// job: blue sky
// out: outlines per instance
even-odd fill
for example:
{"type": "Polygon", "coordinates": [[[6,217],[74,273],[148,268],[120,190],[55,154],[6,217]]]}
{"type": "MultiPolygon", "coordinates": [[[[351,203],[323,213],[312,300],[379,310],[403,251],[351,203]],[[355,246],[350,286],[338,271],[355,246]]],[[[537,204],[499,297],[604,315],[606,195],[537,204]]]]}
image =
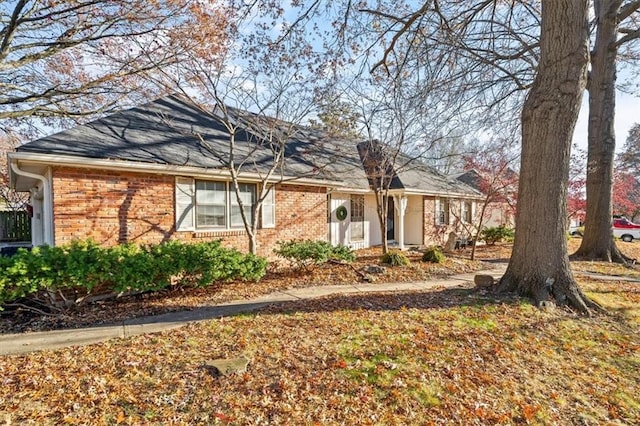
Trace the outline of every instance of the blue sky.
{"type": "MultiPolygon", "coordinates": [[[[634,96],[618,91],[616,101],[615,122],[614,122],[616,138],[616,149],[620,150],[624,143],[632,126],[636,123],[640,123],[640,97],[634,96]]],[[[585,92],[579,118],[574,133],[573,142],[583,149],[587,150],[588,112],[588,91],[585,92]]]]}

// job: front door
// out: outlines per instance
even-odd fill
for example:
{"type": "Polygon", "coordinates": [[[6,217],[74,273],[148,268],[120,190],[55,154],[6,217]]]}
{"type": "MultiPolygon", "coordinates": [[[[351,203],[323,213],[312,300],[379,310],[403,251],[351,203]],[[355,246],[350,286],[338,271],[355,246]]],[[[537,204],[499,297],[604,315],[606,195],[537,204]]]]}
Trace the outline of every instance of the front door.
{"type": "Polygon", "coordinates": [[[387,213],[387,234],[386,236],[387,240],[395,240],[395,212],[394,201],[392,197],[388,197],[387,202],[388,206],[387,213]]]}

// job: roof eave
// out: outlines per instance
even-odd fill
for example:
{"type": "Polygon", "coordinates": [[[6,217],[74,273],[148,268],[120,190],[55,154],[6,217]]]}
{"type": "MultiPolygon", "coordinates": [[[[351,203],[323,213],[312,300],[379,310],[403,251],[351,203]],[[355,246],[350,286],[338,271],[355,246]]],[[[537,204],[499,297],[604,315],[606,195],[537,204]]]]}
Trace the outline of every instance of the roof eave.
{"type": "MultiPolygon", "coordinates": [[[[26,152],[12,152],[8,154],[8,162],[16,162],[57,166],[64,166],[80,168],[92,168],[128,172],[137,172],[206,178],[218,177],[231,180],[230,172],[225,169],[205,168],[190,166],[181,166],[175,165],[95,158],[75,156],[26,152]]],[[[307,177],[276,175],[266,181],[271,182],[278,182],[300,184],[311,186],[334,187],[344,186],[342,182],[330,180],[307,177]]],[[[244,181],[251,182],[265,182],[264,174],[248,172],[241,172],[238,177],[244,181]]]]}
{"type": "Polygon", "coordinates": [[[402,191],[408,195],[419,195],[439,197],[448,197],[464,199],[472,199],[474,200],[483,198],[481,194],[473,194],[460,192],[450,191],[427,191],[414,188],[408,188],[402,191]]]}

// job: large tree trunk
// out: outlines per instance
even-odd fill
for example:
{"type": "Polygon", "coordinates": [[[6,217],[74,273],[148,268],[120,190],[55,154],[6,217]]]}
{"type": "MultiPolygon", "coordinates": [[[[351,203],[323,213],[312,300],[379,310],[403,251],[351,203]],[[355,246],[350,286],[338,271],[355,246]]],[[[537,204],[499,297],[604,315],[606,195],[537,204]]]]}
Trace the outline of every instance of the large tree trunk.
{"type": "Polygon", "coordinates": [[[617,16],[622,0],[596,0],[595,5],[597,29],[595,43],[591,55],[591,68],[588,87],[589,95],[588,152],[586,188],[587,201],[585,229],[581,245],[573,257],[594,260],[611,261],[624,263],[626,259],[617,248],[612,233],[612,197],[615,143],[614,121],[615,105],[616,60],[617,52],[615,43],[618,29],[617,16]]]}
{"type": "Polygon", "coordinates": [[[515,237],[513,252],[508,268],[499,285],[498,291],[516,291],[520,294],[533,298],[538,305],[553,300],[558,304],[566,304],[586,312],[590,303],[580,290],[571,272],[567,250],[567,240],[566,205],[571,141],[585,86],[588,57],[588,0],[554,0],[542,2],[541,57],[537,75],[523,107],[522,118],[522,149],[515,237]]]}

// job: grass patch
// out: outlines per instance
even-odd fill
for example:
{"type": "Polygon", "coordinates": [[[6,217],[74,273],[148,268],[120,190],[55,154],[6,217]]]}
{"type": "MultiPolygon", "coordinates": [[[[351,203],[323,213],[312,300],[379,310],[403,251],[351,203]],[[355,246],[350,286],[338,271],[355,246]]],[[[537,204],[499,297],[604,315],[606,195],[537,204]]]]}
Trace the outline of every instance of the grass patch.
{"type": "MultiPolygon", "coordinates": [[[[14,423],[61,424],[65,422],[93,423],[268,424],[290,423],[295,424],[419,424],[427,418],[436,423],[495,424],[637,424],[640,420],[640,328],[633,318],[615,314],[584,318],[565,310],[541,311],[517,299],[476,305],[468,292],[439,291],[329,297],[312,301],[284,303],[247,316],[219,319],[187,326],[159,334],[112,341],[91,346],[0,358],[3,385],[0,390],[4,417],[14,423]],[[252,359],[245,374],[215,378],[202,366],[213,358],[246,356],[252,359]]],[[[623,300],[626,292],[620,289],[616,295],[623,300]]]]}

